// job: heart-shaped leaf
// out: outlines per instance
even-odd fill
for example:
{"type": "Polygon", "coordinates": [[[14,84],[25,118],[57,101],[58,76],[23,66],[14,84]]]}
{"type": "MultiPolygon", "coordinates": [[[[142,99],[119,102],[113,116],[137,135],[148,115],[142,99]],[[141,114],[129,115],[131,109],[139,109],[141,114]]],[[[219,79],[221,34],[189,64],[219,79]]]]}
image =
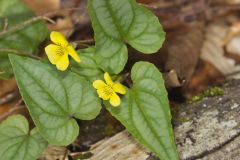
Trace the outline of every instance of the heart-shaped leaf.
{"type": "Polygon", "coordinates": [[[47,147],[47,141],[43,139],[41,135],[39,133],[36,128],[35,128],[30,131],[29,130],[29,126],[27,121],[26,118],[20,115],[16,115],[10,117],[4,121],[0,124],[0,155],[1,155],[0,159],[3,160],[33,160],[38,158],[46,147],[47,147]]]}
{"type": "Polygon", "coordinates": [[[6,65],[0,65],[0,78],[11,78],[13,74],[9,60],[7,54],[11,53],[12,54],[33,54],[37,51],[38,46],[46,37],[48,33],[48,29],[44,23],[40,21],[35,21],[24,23],[34,17],[34,13],[20,0],[0,0],[0,59],[0,63],[4,63],[6,65]],[[9,30],[18,25],[17,29],[15,28],[14,31],[9,32],[5,32],[2,30],[9,30]],[[5,74],[1,74],[1,72],[4,73],[5,74]]]}
{"type": "Polygon", "coordinates": [[[158,155],[160,159],[167,160],[179,160],[178,155],[174,141],[174,137],[171,122],[171,118],[167,94],[161,74],[158,70],[154,65],[147,62],[137,62],[133,67],[131,73],[131,77],[133,81],[133,87],[127,93],[122,100],[120,107],[116,108],[107,105],[107,108],[127,129],[138,141],[153,152],[158,155]]]}
{"type": "Polygon", "coordinates": [[[14,55],[9,55],[10,60],[14,71],[19,89],[34,121],[40,132],[51,144],[62,145],[67,145],[73,142],[76,138],[79,132],[79,127],[74,117],[84,120],[89,120],[95,118],[99,113],[101,108],[100,105],[100,101],[91,83],[90,83],[75,73],[68,71],[64,72],[58,71],[54,67],[49,64],[28,58],[14,55]]]}
{"type": "Polygon", "coordinates": [[[159,22],[157,17],[147,9],[137,4],[135,0],[88,0],[88,9],[92,21],[93,27],[95,33],[96,45],[96,60],[99,65],[106,71],[117,74],[123,69],[127,61],[128,56],[127,53],[127,48],[125,42],[129,44],[133,47],[139,51],[147,54],[157,52],[155,51],[159,50],[163,43],[165,34],[159,22]]]}
{"type": "Polygon", "coordinates": [[[71,70],[79,75],[84,77],[88,79],[88,80],[92,82],[93,81],[102,78],[103,72],[96,63],[95,58],[94,60],[95,52],[95,48],[91,47],[90,48],[82,49],[77,51],[77,52],[81,58],[81,63],[78,63],[74,61],[71,61],[71,70]]]}

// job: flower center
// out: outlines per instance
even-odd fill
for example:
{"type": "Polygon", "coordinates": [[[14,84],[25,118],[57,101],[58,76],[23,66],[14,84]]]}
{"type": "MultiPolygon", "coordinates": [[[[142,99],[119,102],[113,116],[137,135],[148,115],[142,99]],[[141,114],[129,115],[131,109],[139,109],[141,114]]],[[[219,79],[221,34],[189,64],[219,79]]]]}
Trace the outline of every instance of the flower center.
{"type": "Polygon", "coordinates": [[[67,48],[62,46],[58,46],[57,50],[56,51],[57,54],[61,56],[65,54],[64,53],[68,52],[67,51],[67,48]]]}
{"type": "Polygon", "coordinates": [[[112,90],[112,86],[111,88],[108,84],[106,87],[104,87],[103,91],[105,95],[110,96],[114,93],[113,88],[112,90]]]}

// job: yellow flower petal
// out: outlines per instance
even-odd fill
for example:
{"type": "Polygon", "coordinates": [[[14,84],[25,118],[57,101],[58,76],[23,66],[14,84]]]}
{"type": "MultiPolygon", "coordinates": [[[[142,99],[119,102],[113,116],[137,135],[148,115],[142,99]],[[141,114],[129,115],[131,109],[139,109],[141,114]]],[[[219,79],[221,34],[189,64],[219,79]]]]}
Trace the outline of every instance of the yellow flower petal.
{"type": "Polygon", "coordinates": [[[65,54],[62,56],[61,57],[56,64],[58,70],[65,71],[69,65],[69,63],[68,54],[65,54]]]}
{"type": "Polygon", "coordinates": [[[119,97],[115,92],[113,95],[112,93],[112,96],[110,98],[110,104],[115,107],[119,106],[121,101],[119,97]]]}
{"type": "Polygon", "coordinates": [[[126,90],[124,86],[120,83],[117,83],[113,85],[113,90],[118,93],[123,94],[127,93],[126,92],[126,90]]]}
{"type": "Polygon", "coordinates": [[[110,76],[106,71],[104,74],[104,78],[106,82],[109,86],[112,86],[113,84],[113,82],[110,76]]]}
{"type": "Polygon", "coordinates": [[[54,31],[52,31],[50,35],[50,37],[51,41],[60,46],[66,47],[68,44],[68,42],[62,33],[54,31]]]}
{"type": "Polygon", "coordinates": [[[67,47],[68,53],[75,61],[80,62],[80,57],[79,56],[75,50],[72,45],[70,45],[67,47]]]}
{"type": "Polygon", "coordinates": [[[102,98],[104,100],[109,100],[111,95],[110,94],[106,94],[105,90],[103,89],[98,89],[97,92],[100,98],[102,98]]]}
{"type": "Polygon", "coordinates": [[[93,87],[96,89],[102,89],[106,87],[107,85],[103,82],[105,81],[99,80],[95,80],[93,83],[93,87]]]}
{"type": "Polygon", "coordinates": [[[47,55],[49,60],[52,64],[56,64],[61,57],[61,55],[59,54],[57,54],[59,47],[59,46],[51,44],[49,45],[46,47],[45,46],[45,51],[47,55]]]}

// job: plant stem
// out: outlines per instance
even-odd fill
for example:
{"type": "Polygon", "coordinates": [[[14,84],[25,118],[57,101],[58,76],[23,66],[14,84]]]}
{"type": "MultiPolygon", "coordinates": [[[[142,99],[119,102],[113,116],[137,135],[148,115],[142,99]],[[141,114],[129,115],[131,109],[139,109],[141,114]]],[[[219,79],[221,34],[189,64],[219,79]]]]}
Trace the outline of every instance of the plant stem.
{"type": "Polygon", "coordinates": [[[0,48],[0,55],[1,54],[14,54],[22,56],[24,56],[32,58],[39,60],[41,60],[41,58],[37,56],[32,55],[27,53],[19,52],[18,50],[6,48],[0,48]],[[9,52],[7,53],[1,53],[2,52],[9,52]]]}
{"type": "Polygon", "coordinates": [[[48,21],[52,23],[56,23],[54,21],[49,18],[45,16],[37,16],[39,17],[35,17],[24,22],[20,24],[15,26],[8,29],[4,29],[1,33],[0,31],[0,37],[1,37],[11,32],[14,32],[19,30],[20,29],[21,29],[26,26],[30,24],[39,20],[44,20],[48,21]]]}

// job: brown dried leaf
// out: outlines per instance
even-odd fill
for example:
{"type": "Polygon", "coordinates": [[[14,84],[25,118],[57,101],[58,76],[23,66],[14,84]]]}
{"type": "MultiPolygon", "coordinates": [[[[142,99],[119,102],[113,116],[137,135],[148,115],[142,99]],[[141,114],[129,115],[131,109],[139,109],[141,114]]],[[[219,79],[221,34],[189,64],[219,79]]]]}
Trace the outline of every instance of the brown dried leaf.
{"type": "Polygon", "coordinates": [[[192,96],[205,90],[209,87],[210,84],[214,84],[221,83],[225,80],[225,76],[220,72],[219,72],[217,68],[215,67],[210,63],[206,61],[202,61],[200,65],[198,66],[190,80],[187,86],[183,88],[184,96],[188,98],[192,97],[192,96]]]}
{"type": "Polygon", "coordinates": [[[16,81],[13,79],[9,80],[0,80],[0,98],[4,95],[16,89],[17,88],[16,81]]]}
{"type": "Polygon", "coordinates": [[[233,24],[232,25],[229,29],[228,34],[225,36],[223,45],[225,48],[227,58],[228,57],[233,59],[238,63],[240,63],[240,22],[237,22],[233,24]]]}
{"type": "MultiPolygon", "coordinates": [[[[228,24],[225,21],[221,20],[220,21],[214,22],[208,25],[206,29],[206,39],[204,43],[204,45],[202,49],[201,59],[202,59],[210,63],[220,71],[223,75],[227,76],[233,73],[240,71],[240,65],[236,65],[236,61],[223,55],[225,55],[225,54],[223,46],[225,36],[227,35],[227,32],[229,28],[228,24]]],[[[240,78],[240,77],[239,73],[235,75],[228,77],[230,78],[240,78]]]]}
{"type": "MultiPolygon", "coordinates": [[[[189,80],[193,73],[197,64],[199,58],[200,52],[202,45],[204,36],[203,35],[204,24],[200,22],[201,23],[197,23],[191,27],[187,27],[183,29],[180,29],[169,34],[168,37],[169,35],[168,41],[167,41],[165,46],[167,51],[167,53],[163,53],[165,60],[164,71],[168,73],[166,74],[169,76],[172,72],[170,71],[175,71],[177,75],[180,84],[182,85],[189,80]]],[[[169,85],[173,87],[179,86],[175,82],[175,86],[173,85],[169,85]]],[[[170,84],[174,84],[174,82],[166,82],[170,84]]]]}
{"type": "Polygon", "coordinates": [[[43,14],[57,10],[61,9],[60,8],[60,0],[23,0],[23,2],[27,4],[37,15],[43,15],[43,14]]]}

